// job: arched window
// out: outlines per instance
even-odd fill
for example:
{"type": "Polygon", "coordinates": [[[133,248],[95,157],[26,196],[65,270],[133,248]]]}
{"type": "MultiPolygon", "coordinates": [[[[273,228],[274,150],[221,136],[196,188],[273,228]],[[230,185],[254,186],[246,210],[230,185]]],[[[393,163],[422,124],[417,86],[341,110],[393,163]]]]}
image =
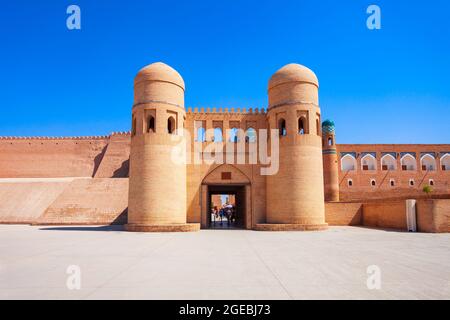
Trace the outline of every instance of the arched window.
{"type": "Polygon", "coordinates": [[[246,142],[251,143],[255,143],[257,140],[257,134],[255,129],[251,127],[247,129],[246,134],[246,142]]]}
{"type": "Polygon", "coordinates": [[[385,154],[381,159],[382,170],[385,171],[391,171],[396,170],[396,159],[390,154],[385,154]]]}
{"type": "Polygon", "coordinates": [[[223,141],[223,137],[222,130],[220,127],[216,127],[215,129],[214,127],[214,134],[213,141],[216,142],[221,142],[223,141]]]}
{"type": "Polygon", "coordinates": [[[233,127],[230,131],[230,142],[232,142],[237,143],[238,141],[238,130],[239,132],[238,128],[233,127]]]}
{"type": "Polygon", "coordinates": [[[352,155],[348,154],[341,158],[341,170],[344,171],[352,171],[356,170],[356,160],[352,155]]]}
{"type": "Polygon", "coordinates": [[[170,134],[174,134],[175,132],[175,119],[173,117],[169,117],[167,123],[167,132],[170,134]]]}
{"type": "Polygon", "coordinates": [[[305,119],[304,117],[300,117],[298,120],[298,133],[301,135],[306,134],[305,123],[305,119]]]}
{"type": "Polygon", "coordinates": [[[376,170],[377,166],[376,165],[376,160],[374,156],[370,154],[366,154],[361,160],[362,169],[363,171],[372,170],[376,170]]]}
{"type": "Polygon", "coordinates": [[[278,122],[279,135],[282,136],[286,136],[287,134],[286,125],[286,121],[284,119],[280,119],[278,122]]]}
{"type": "Polygon", "coordinates": [[[330,136],[330,138],[328,138],[328,146],[332,146],[333,144],[333,140],[330,136]]]}
{"type": "Polygon", "coordinates": [[[319,136],[321,136],[321,132],[320,121],[319,119],[316,119],[316,134],[319,136]]]}
{"type": "Polygon", "coordinates": [[[441,161],[441,167],[443,171],[447,171],[450,170],[450,154],[446,154],[441,158],[440,163],[441,161]]]}
{"type": "Polygon", "coordinates": [[[353,186],[353,180],[352,179],[348,179],[348,186],[351,187],[353,186]]]}
{"type": "Polygon", "coordinates": [[[197,130],[197,134],[196,141],[199,142],[205,142],[206,140],[206,135],[205,128],[201,127],[198,127],[197,130]]]}
{"type": "Polygon", "coordinates": [[[375,187],[376,185],[376,180],[375,179],[371,179],[371,186],[375,187]]]}
{"type": "Polygon", "coordinates": [[[421,159],[421,167],[423,171],[432,171],[436,170],[436,163],[435,159],[432,155],[428,154],[425,154],[421,159]]]}
{"type": "Polygon", "coordinates": [[[393,187],[395,186],[395,180],[391,179],[390,180],[390,186],[393,187]]]}
{"type": "Polygon", "coordinates": [[[155,118],[153,116],[149,116],[147,122],[147,132],[155,132],[155,118]]]}
{"type": "Polygon", "coordinates": [[[433,179],[429,179],[429,184],[430,186],[434,186],[435,184],[433,179]]]}
{"type": "Polygon", "coordinates": [[[412,171],[417,170],[416,164],[416,160],[412,155],[408,154],[407,154],[403,156],[400,161],[401,161],[402,170],[405,171],[412,171]]]}
{"type": "Polygon", "coordinates": [[[410,179],[409,182],[409,184],[412,188],[415,184],[414,179],[410,179]]]}
{"type": "Polygon", "coordinates": [[[134,116],[132,119],[132,136],[136,135],[136,119],[134,116]]]}

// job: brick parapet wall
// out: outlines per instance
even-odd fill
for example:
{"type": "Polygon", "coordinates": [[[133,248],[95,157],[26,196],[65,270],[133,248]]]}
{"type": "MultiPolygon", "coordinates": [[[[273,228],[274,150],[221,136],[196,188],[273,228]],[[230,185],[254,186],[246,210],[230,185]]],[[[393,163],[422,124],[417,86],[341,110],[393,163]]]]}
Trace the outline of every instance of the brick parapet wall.
{"type": "Polygon", "coordinates": [[[187,114],[237,114],[252,115],[256,115],[260,114],[265,115],[267,111],[265,107],[245,108],[233,107],[229,108],[203,107],[187,107],[186,110],[187,114]]]}

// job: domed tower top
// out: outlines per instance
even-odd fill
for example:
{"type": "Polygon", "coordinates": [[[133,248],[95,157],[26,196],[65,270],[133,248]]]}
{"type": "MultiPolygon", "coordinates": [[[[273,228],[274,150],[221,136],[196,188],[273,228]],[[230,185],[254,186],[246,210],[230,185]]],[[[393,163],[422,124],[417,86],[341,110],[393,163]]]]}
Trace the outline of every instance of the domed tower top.
{"type": "Polygon", "coordinates": [[[290,64],[286,65],[273,74],[269,81],[269,90],[278,85],[290,82],[301,82],[313,84],[319,88],[319,82],[317,77],[313,71],[306,67],[302,65],[294,63],[290,64]]]}
{"type": "Polygon", "coordinates": [[[333,133],[335,130],[335,125],[333,121],[326,119],[322,124],[322,131],[324,134],[327,133],[333,133]]]}
{"type": "Polygon", "coordinates": [[[302,65],[294,63],[286,65],[273,74],[268,83],[269,108],[287,104],[291,104],[302,103],[318,105],[318,94],[319,82],[317,77],[313,71],[302,65]]]}
{"type": "Polygon", "coordinates": [[[174,84],[180,87],[184,90],[185,88],[185,84],[183,79],[179,73],[174,69],[166,64],[161,62],[157,62],[146,66],[140,70],[136,76],[134,81],[135,85],[143,81],[155,81],[166,82],[174,84]]]}
{"type": "Polygon", "coordinates": [[[135,97],[134,105],[143,104],[159,104],[163,103],[171,105],[175,105],[184,108],[184,100],[185,84],[180,74],[173,68],[161,62],[155,62],[141,69],[137,74],[134,80],[134,89],[135,97]]]}
{"type": "Polygon", "coordinates": [[[329,120],[325,120],[322,124],[322,138],[323,142],[322,147],[323,145],[324,150],[334,149],[336,148],[335,141],[335,125],[333,121],[329,120]]]}

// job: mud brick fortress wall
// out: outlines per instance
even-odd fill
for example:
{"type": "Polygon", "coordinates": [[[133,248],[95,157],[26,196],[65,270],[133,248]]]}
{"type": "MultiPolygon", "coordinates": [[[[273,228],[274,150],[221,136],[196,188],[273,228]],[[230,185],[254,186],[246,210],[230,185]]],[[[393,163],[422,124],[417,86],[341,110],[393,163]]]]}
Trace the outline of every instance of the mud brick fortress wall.
{"type": "Polygon", "coordinates": [[[125,223],[128,204],[128,168],[130,148],[130,133],[114,133],[109,136],[95,137],[74,137],[70,138],[40,137],[26,138],[4,137],[0,138],[0,223],[80,224],[98,224],[125,223]]]}
{"type": "MultiPolygon", "coordinates": [[[[193,224],[208,228],[211,195],[232,193],[243,218],[242,228],[265,230],[319,230],[329,225],[360,225],[404,230],[406,226],[405,199],[417,199],[417,221],[420,232],[450,232],[450,145],[368,145],[338,144],[340,130],[330,121],[322,121],[318,104],[318,81],[312,71],[300,65],[287,65],[275,73],[269,82],[269,108],[184,108],[184,83],[178,72],[163,64],[153,64],[141,70],[135,80],[135,101],[132,112],[132,131],[96,137],[0,137],[0,223],[69,224],[128,224],[130,229],[169,231],[189,231],[196,228],[193,224]],[[250,164],[248,160],[254,150],[249,136],[230,139],[226,134],[231,129],[241,129],[246,132],[272,128],[280,130],[280,170],[276,176],[261,175],[262,163],[250,164]],[[170,149],[181,142],[189,159],[199,158],[204,161],[176,167],[170,161],[170,149]],[[216,164],[208,160],[203,150],[212,150],[234,158],[233,164],[216,164]],[[170,127],[188,130],[191,139],[173,141],[170,127]],[[422,190],[425,185],[431,186],[433,193],[427,196],[422,190]],[[239,164],[236,158],[243,154],[247,162],[239,164]],[[219,144],[217,132],[224,137],[219,144]]],[[[214,203],[220,202],[216,195],[214,203]]]]}
{"type": "Polygon", "coordinates": [[[450,145],[390,145],[386,144],[366,145],[338,145],[337,150],[340,160],[339,167],[339,187],[341,200],[356,200],[417,197],[424,197],[423,188],[426,185],[431,185],[434,195],[448,195],[450,191],[450,145]],[[353,170],[344,170],[349,168],[353,170]]]}
{"type": "MultiPolygon", "coordinates": [[[[125,223],[128,204],[128,177],[129,171],[130,133],[121,133],[103,137],[63,138],[21,138],[5,137],[0,139],[0,197],[2,201],[0,208],[0,223],[75,224],[96,224],[125,223]]],[[[380,159],[383,152],[409,152],[419,154],[424,152],[445,153],[450,147],[446,145],[336,145],[339,155],[339,196],[342,201],[325,203],[326,222],[330,225],[362,225],[374,227],[405,229],[405,198],[421,199],[418,203],[418,221],[419,231],[430,232],[449,232],[450,210],[449,172],[438,165],[435,171],[421,170],[420,159],[416,163],[418,170],[382,170],[380,159]],[[353,171],[342,171],[341,156],[350,153],[360,155],[369,151],[376,152],[377,170],[363,170],[360,161],[353,171]],[[422,190],[423,185],[428,184],[430,179],[434,180],[434,197],[443,199],[427,199],[422,190]],[[390,180],[395,180],[395,185],[391,187],[390,180]],[[371,180],[376,180],[376,185],[372,187],[371,180]],[[353,182],[352,186],[347,185],[350,178],[353,182]],[[411,178],[416,182],[410,186],[411,178]]],[[[231,168],[203,164],[187,166],[187,198],[191,205],[187,207],[188,221],[201,221],[201,192],[198,187],[207,175],[209,182],[222,183],[221,172],[233,172],[234,177],[244,183],[250,182],[257,187],[252,195],[256,223],[265,221],[265,178],[257,174],[259,165],[235,165],[231,168]]],[[[194,132],[193,125],[196,120],[205,122],[207,128],[219,118],[222,125],[227,126],[227,121],[236,122],[245,127],[264,121],[265,113],[247,115],[240,112],[218,113],[189,109],[187,113],[187,126],[194,132]]],[[[204,150],[209,142],[202,142],[204,150]]],[[[399,169],[401,159],[396,159],[399,169]]]]}
{"type": "Polygon", "coordinates": [[[92,177],[101,161],[103,151],[106,147],[108,143],[108,137],[97,137],[93,138],[4,138],[0,139],[0,177],[4,178],[55,177],[92,177]]]}
{"type": "Polygon", "coordinates": [[[0,178],[50,178],[73,177],[100,177],[104,178],[115,177],[127,177],[130,145],[130,133],[114,133],[109,136],[91,137],[33,137],[29,138],[23,137],[0,137],[0,178]]]}

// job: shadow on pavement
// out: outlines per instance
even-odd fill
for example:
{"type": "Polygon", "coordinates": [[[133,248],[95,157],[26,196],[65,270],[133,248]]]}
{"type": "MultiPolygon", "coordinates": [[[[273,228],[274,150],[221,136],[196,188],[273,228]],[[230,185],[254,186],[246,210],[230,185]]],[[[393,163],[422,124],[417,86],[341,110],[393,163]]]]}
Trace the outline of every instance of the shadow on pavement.
{"type": "Polygon", "coordinates": [[[123,225],[107,225],[105,226],[63,226],[45,227],[39,228],[39,230],[62,231],[124,231],[124,229],[123,225]]]}

